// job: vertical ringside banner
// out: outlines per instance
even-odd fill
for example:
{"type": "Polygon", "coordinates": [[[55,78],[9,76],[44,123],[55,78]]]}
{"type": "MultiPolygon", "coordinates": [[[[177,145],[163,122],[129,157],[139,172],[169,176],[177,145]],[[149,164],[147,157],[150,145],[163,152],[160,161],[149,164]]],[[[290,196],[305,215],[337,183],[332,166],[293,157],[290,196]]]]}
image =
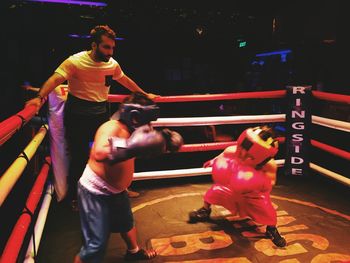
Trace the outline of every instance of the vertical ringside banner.
{"type": "Polygon", "coordinates": [[[288,175],[300,176],[301,175],[308,175],[309,167],[310,141],[311,119],[311,94],[312,96],[311,86],[287,86],[286,101],[287,105],[286,110],[286,145],[285,168],[285,173],[288,175]]]}

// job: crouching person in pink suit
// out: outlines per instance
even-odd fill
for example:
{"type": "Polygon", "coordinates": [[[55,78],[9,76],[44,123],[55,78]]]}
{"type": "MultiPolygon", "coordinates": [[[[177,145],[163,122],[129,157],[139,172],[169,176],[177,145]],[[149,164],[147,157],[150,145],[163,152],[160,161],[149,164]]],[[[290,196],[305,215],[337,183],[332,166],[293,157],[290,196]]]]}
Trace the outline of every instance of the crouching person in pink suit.
{"type": "Polygon", "coordinates": [[[249,217],[256,222],[266,226],[266,234],[277,247],[285,247],[286,241],[279,233],[276,227],[277,219],[276,212],[272,205],[270,198],[270,193],[276,181],[277,166],[274,157],[278,151],[278,142],[274,139],[274,135],[272,129],[266,126],[261,127],[248,128],[240,135],[237,141],[237,146],[231,146],[227,148],[219,155],[213,159],[206,162],[203,167],[212,167],[212,176],[214,183],[204,196],[204,202],[203,207],[189,213],[189,219],[191,223],[208,220],[211,212],[211,205],[219,205],[225,207],[234,215],[238,214],[242,217],[249,217]]]}

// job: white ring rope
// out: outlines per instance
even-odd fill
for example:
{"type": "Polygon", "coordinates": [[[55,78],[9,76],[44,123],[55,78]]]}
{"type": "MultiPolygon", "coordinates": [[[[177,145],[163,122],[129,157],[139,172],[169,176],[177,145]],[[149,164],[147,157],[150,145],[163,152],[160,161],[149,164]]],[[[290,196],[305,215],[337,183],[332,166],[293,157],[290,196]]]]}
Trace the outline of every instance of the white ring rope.
{"type": "Polygon", "coordinates": [[[195,117],[173,118],[158,118],[157,121],[152,122],[152,125],[156,127],[163,126],[167,126],[171,127],[176,126],[200,126],[211,125],[232,124],[255,123],[260,122],[258,123],[281,122],[285,122],[285,114],[274,114],[272,115],[256,115],[234,116],[225,116],[203,117],[195,117]]]}
{"type": "MultiPolygon", "coordinates": [[[[200,168],[178,169],[174,170],[152,171],[134,173],[133,181],[152,179],[171,178],[184,177],[188,177],[202,175],[209,175],[212,171],[212,167],[206,168],[200,168]]],[[[344,184],[345,185],[350,186],[350,179],[346,177],[326,169],[313,163],[310,163],[310,168],[335,180],[344,184]]],[[[284,159],[280,159],[276,161],[278,167],[282,167],[286,161],[284,159]]]]}
{"type": "Polygon", "coordinates": [[[40,244],[41,239],[46,221],[54,192],[54,187],[52,183],[49,183],[46,189],[45,196],[40,209],[35,225],[34,229],[34,233],[35,239],[33,244],[33,237],[31,237],[31,239],[27,249],[26,256],[23,262],[24,263],[34,263],[35,261],[34,248],[34,243],[35,245],[36,252],[38,252],[40,244]]]}
{"type": "MultiPolygon", "coordinates": [[[[182,177],[187,177],[201,175],[206,175],[211,174],[213,168],[209,167],[207,168],[194,168],[182,169],[170,170],[154,171],[140,172],[134,173],[133,180],[135,181],[149,179],[171,178],[182,177]]],[[[276,162],[279,167],[284,165],[284,160],[276,160],[276,162]]]]}
{"type": "MultiPolygon", "coordinates": [[[[197,117],[173,118],[160,118],[151,124],[156,127],[163,126],[175,127],[184,126],[203,126],[210,125],[233,124],[258,123],[285,122],[285,114],[275,114],[273,115],[256,115],[234,116],[197,117]]],[[[138,172],[134,174],[134,181],[140,180],[151,179],[167,178],[184,177],[211,174],[211,168],[192,168],[190,169],[169,170],[161,171],[138,172]]],[[[342,121],[312,115],[312,123],[339,130],[350,132],[350,123],[342,121]]],[[[310,168],[338,181],[350,187],[350,179],[346,177],[331,171],[310,162],[310,168]]],[[[284,160],[277,160],[276,163],[280,166],[284,166],[284,160]]]]}
{"type": "Polygon", "coordinates": [[[211,174],[212,168],[211,167],[207,168],[198,168],[178,169],[172,170],[152,171],[134,173],[133,180],[135,181],[140,180],[153,179],[168,178],[187,177],[201,175],[207,175],[211,174]]]}
{"type": "Polygon", "coordinates": [[[340,130],[347,132],[350,132],[350,123],[348,122],[341,121],[327,118],[321,117],[314,115],[312,115],[312,123],[324,126],[335,129],[340,130]]]}
{"type": "Polygon", "coordinates": [[[345,185],[350,186],[350,178],[344,176],[336,173],[327,169],[317,165],[313,163],[310,163],[310,168],[326,176],[336,180],[337,181],[345,185]]]}
{"type": "MultiPolygon", "coordinates": [[[[285,122],[285,114],[274,114],[272,115],[254,115],[232,116],[225,116],[203,117],[195,117],[173,118],[158,118],[157,121],[151,122],[154,127],[170,126],[168,127],[191,126],[201,126],[212,125],[235,124],[259,123],[285,122]]],[[[315,124],[347,132],[350,132],[350,123],[333,119],[326,118],[312,115],[312,123],[315,124]]]]}

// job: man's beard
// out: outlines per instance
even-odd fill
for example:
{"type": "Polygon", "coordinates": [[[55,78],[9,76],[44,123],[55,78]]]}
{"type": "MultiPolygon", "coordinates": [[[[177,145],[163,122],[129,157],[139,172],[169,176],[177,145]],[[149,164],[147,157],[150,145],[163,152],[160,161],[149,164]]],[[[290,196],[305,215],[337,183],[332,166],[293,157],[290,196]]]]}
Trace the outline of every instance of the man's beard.
{"type": "Polygon", "coordinates": [[[110,58],[110,56],[107,56],[105,55],[97,49],[96,54],[97,59],[100,61],[104,62],[108,62],[110,58]]]}

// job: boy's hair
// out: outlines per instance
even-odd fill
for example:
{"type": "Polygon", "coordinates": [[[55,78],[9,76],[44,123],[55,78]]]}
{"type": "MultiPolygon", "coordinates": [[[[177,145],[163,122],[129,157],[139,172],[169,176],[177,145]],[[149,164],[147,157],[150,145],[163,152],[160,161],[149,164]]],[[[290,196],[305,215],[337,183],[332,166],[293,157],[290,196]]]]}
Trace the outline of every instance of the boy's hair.
{"type": "Polygon", "coordinates": [[[90,31],[91,41],[97,43],[95,44],[99,44],[101,41],[103,35],[111,39],[115,40],[116,36],[116,33],[107,25],[97,25],[90,31]]]}
{"type": "Polygon", "coordinates": [[[123,100],[123,104],[138,104],[144,106],[151,105],[155,105],[155,102],[151,99],[145,94],[140,92],[133,92],[123,100]]]}
{"type": "Polygon", "coordinates": [[[155,121],[159,115],[159,108],[154,101],[149,98],[144,94],[140,92],[135,92],[127,96],[119,106],[118,111],[112,115],[111,119],[120,121],[124,123],[128,128],[131,133],[137,128],[143,125],[149,124],[151,121],[155,121]]]}

